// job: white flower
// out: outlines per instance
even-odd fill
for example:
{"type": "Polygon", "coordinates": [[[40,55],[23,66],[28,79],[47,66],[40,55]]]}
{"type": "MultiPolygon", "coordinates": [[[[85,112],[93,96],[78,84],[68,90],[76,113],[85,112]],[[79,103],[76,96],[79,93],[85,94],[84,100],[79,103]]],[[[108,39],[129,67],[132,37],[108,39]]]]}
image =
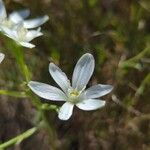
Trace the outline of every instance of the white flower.
{"type": "Polygon", "coordinates": [[[40,28],[39,28],[35,30],[27,30],[29,29],[36,28],[40,26],[48,20],[49,18],[47,15],[33,19],[23,20],[26,19],[29,15],[30,13],[28,9],[23,10],[19,11],[15,11],[11,13],[7,18],[7,15],[6,10],[4,4],[2,0],[0,0],[0,31],[2,31],[5,35],[14,40],[19,44],[25,47],[32,48],[36,46],[32,44],[31,45],[30,41],[39,36],[44,35],[40,32],[40,28]]]}
{"type": "Polygon", "coordinates": [[[39,28],[36,30],[29,30],[25,28],[24,27],[22,23],[21,23],[17,25],[16,25],[14,29],[15,30],[12,30],[8,28],[3,28],[5,35],[14,40],[19,44],[25,47],[32,48],[36,46],[32,44],[31,45],[30,41],[37,37],[41,36],[42,35],[44,34],[40,32],[40,28],[39,28]]]}
{"type": "Polygon", "coordinates": [[[16,11],[12,12],[8,17],[6,11],[4,4],[2,0],[0,0],[0,30],[4,31],[3,30],[3,27],[11,29],[13,29],[13,27],[17,24],[22,22],[24,27],[25,28],[29,29],[30,28],[35,28],[40,26],[45,23],[45,22],[49,20],[49,17],[47,15],[40,17],[32,19],[24,20],[25,19],[29,16],[30,12],[28,9],[25,9],[20,11],[16,11]]]}
{"type": "Polygon", "coordinates": [[[2,62],[5,56],[3,53],[0,53],[0,64],[2,62]]]}
{"type": "Polygon", "coordinates": [[[105,105],[105,101],[96,99],[98,98],[109,93],[113,88],[111,85],[103,85],[101,84],[95,85],[85,90],[86,86],[90,79],[93,72],[95,66],[95,62],[93,57],[91,54],[87,53],[82,56],[77,63],[74,70],[72,80],[72,86],[65,73],[61,71],[61,69],[54,64],[52,63],[49,64],[49,71],[51,75],[55,81],[60,87],[62,90],[59,89],[50,85],[38,82],[32,81],[29,82],[28,85],[34,93],[35,93],[39,96],[48,100],[57,101],[63,101],[65,102],[60,109],[58,113],[58,115],[59,119],[64,120],[68,120],[71,116],[73,111],[73,107],[76,105],[79,108],[86,111],[95,110],[105,105]]]}

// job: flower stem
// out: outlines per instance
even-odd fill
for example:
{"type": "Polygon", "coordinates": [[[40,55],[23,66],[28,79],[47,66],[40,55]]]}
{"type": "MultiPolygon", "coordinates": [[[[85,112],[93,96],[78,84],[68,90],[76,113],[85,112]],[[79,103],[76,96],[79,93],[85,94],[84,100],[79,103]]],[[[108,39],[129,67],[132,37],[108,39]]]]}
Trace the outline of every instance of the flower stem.
{"type": "Polygon", "coordinates": [[[138,62],[146,55],[150,56],[148,55],[150,55],[150,47],[148,47],[146,48],[137,55],[125,61],[119,63],[119,67],[122,68],[127,68],[131,67],[135,68],[138,62]]]}
{"type": "Polygon", "coordinates": [[[31,75],[27,66],[24,60],[24,58],[23,51],[21,46],[16,44],[15,42],[8,40],[6,40],[6,44],[5,44],[7,49],[11,49],[10,50],[12,54],[16,60],[16,61],[18,68],[25,80],[27,83],[30,79],[31,75]]]}
{"type": "MultiPolygon", "coordinates": [[[[45,112],[45,110],[53,110],[57,111],[57,107],[53,105],[47,106],[42,104],[39,99],[35,96],[29,91],[28,92],[26,85],[25,87],[25,91],[26,97],[30,98],[31,102],[33,105],[41,115],[38,121],[43,122],[43,127],[47,129],[48,130],[49,140],[50,138],[51,148],[54,149],[55,149],[55,137],[56,137],[53,130],[52,129],[47,119],[45,112]]],[[[27,84],[29,82],[31,77],[31,73],[30,73],[28,68],[24,60],[24,56],[23,52],[22,47],[21,47],[14,42],[12,41],[6,40],[6,46],[8,50],[9,48],[16,61],[18,68],[21,73],[23,77],[27,84]]],[[[18,93],[13,93],[3,92],[3,94],[6,94],[12,96],[18,96],[18,93]]],[[[12,143],[15,141],[13,140],[8,143],[12,143]]],[[[38,123],[40,122],[35,122],[38,123]]]]}
{"type": "Polygon", "coordinates": [[[37,131],[37,127],[34,127],[32,128],[17,136],[9,140],[2,144],[0,144],[0,149],[3,149],[15,144],[20,143],[25,139],[29,137],[35,133],[37,131]]]}
{"type": "Polygon", "coordinates": [[[0,90],[0,94],[2,95],[6,95],[18,98],[25,98],[26,97],[26,93],[24,92],[12,91],[4,90],[0,90]]]}

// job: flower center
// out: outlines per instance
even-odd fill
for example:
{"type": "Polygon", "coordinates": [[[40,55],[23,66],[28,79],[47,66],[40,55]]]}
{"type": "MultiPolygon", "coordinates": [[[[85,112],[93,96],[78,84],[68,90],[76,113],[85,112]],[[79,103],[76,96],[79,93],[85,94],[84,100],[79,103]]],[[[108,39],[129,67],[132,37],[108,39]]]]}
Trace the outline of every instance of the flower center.
{"type": "Polygon", "coordinates": [[[72,91],[70,94],[71,97],[75,97],[79,95],[80,94],[76,91],[72,91]]]}
{"type": "Polygon", "coordinates": [[[74,90],[70,90],[68,93],[68,101],[74,104],[79,102],[80,99],[79,98],[80,93],[78,91],[74,90]]]}

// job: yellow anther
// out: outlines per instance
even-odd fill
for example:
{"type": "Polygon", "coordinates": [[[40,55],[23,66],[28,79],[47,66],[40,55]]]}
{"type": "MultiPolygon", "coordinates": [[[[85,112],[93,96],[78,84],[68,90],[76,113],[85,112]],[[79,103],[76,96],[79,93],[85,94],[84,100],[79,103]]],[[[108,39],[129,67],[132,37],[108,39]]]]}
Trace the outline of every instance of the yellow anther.
{"type": "Polygon", "coordinates": [[[79,95],[80,94],[76,91],[72,91],[70,94],[70,96],[75,97],[79,95]]]}

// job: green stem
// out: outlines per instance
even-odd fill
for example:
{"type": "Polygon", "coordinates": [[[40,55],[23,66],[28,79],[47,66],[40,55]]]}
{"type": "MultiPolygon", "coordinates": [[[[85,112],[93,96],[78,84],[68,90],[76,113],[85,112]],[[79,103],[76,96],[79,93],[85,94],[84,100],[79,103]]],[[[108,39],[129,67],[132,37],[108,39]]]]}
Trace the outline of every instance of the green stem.
{"type": "Polygon", "coordinates": [[[58,112],[59,107],[55,105],[43,104],[42,103],[41,109],[44,110],[53,110],[57,112],[58,112]]]}
{"type": "Polygon", "coordinates": [[[27,95],[30,99],[33,105],[36,109],[40,111],[41,109],[42,104],[37,96],[34,95],[31,91],[27,91],[26,93],[27,95]]]}
{"type": "Polygon", "coordinates": [[[38,118],[38,123],[41,119],[42,120],[42,124],[44,125],[42,125],[48,132],[48,134],[51,146],[52,147],[50,148],[55,150],[56,146],[56,145],[54,141],[56,140],[56,135],[51,126],[50,125],[50,124],[47,119],[45,112],[47,110],[53,110],[57,111],[58,109],[59,108],[55,105],[42,104],[39,99],[39,98],[35,96],[30,92],[27,93],[31,100],[33,105],[35,106],[38,111],[38,113],[39,111],[41,115],[39,119],[38,118]]]}
{"type": "Polygon", "coordinates": [[[146,87],[146,86],[150,84],[150,72],[144,79],[136,92],[135,96],[137,96],[143,94],[146,87]]]}
{"type": "Polygon", "coordinates": [[[34,127],[32,128],[17,136],[13,138],[2,144],[0,144],[0,149],[3,149],[8,147],[17,143],[20,143],[25,139],[29,137],[34,134],[37,130],[37,127],[34,127]]]}
{"type": "Polygon", "coordinates": [[[5,44],[8,50],[9,48],[12,54],[15,58],[17,63],[17,65],[19,69],[19,70],[27,83],[30,79],[30,73],[26,64],[24,61],[24,57],[22,48],[21,46],[16,44],[15,42],[8,40],[6,40],[6,44],[5,44]]]}
{"type": "MultiPolygon", "coordinates": [[[[55,149],[55,142],[52,141],[55,141],[54,136],[55,138],[54,133],[49,123],[48,122],[47,118],[45,114],[45,110],[50,109],[56,110],[57,108],[53,106],[48,107],[45,105],[44,107],[43,105],[37,97],[33,95],[30,91],[27,91],[26,94],[27,97],[31,98],[31,101],[32,103],[39,112],[41,112],[41,118],[40,118],[43,122],[44,127],[48,130],[49,134],[50,142],[52,146],[53,149],[55,149]]],[[[7,48],[9,48],[16,60],[16,62],[18,66],[19,70],[24,78],[27,84],[30,80],[30,73],[26,64],[24,61],[24,57],[23,52],[21,47],[15,43],[11,41],[8,41],[6,40],[7,43],[6,44],[7,48]]],[[[14,94],[9,94],[12,95],[14,94]]]]}
{"type": "Polygon", "coordinates": [[[142,52],[141,52],[137,55],[127,60],[120,63],[119,66],[121,68],[131,67],[135,67],[138,61],[140,61],[140,59],[144,57],[147,53],[148,56],[150,53],[150,47],[145,48],[142,52]]]}
{"type": "Polygon", "coordinates": [[[46,129],[47,129],[49,137],[50,145],[51,145],[51,149],[54,150],[56,149],[56,134],[50,125],[48,121],[44,111],[41,111],[43,123],[43,127],[44,125],[46,129]]]}
{"type": "Polygon", "coordinates": [[[2,95],[6,95],[18,98],[25,98],[26,97],[26,93],[24,92],[11,91],[5,90],[0,90],[0,94],[2,95]]]}

